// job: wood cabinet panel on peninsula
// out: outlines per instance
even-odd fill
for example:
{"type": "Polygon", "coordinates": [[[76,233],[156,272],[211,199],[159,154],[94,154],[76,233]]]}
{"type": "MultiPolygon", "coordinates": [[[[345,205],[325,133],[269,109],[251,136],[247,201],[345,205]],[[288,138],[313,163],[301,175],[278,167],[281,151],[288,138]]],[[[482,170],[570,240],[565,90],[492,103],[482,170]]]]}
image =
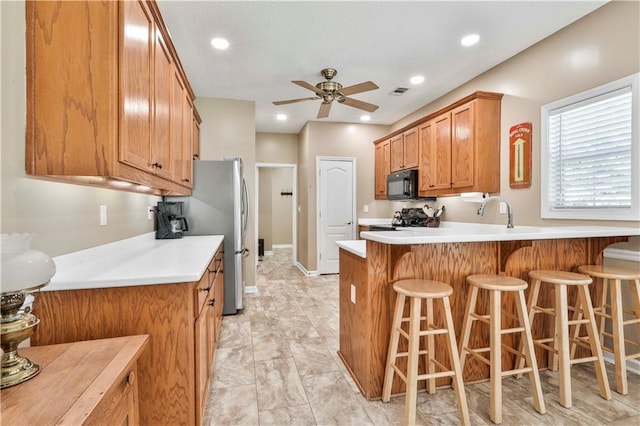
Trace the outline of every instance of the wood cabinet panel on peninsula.
{"type": "Polygon", "coordinates": [[[140,423],[148,425],[173,424],[192,425],[201,423],[222,311],[223,291],[223,254],[221,246],[198,282],[73,290],[41,291],[35,296],[34,309],[41,321],[32,338],[32,344],[37,346],[142,334],[149,334],[149,345],[138,361],[140,404],[140,423]]]}
{"type": "Polygon", "coordinates": [[[188,117],[183,117],[185,96],[191,104],[194,97],[155,1],[76,1],[26,2],[27,72],[27,118],[26,173],[47,179],[159,194],[190,194],[192,183],[181,180],[184,176],[175,172],[175,144],[183,148],[183,138],[188,138],[188,160],[192,158],[192,132],[182,132],[185,120],[191,130],[194,114],[193,106],[188,117]],[[179,120],[175,100],[177,96],[180,100],[179,120]],[[176,73],[181,80],[176,88],[176,73]]]}
{"type": "MultiPolygon", "coordinates": [[[[405,156],[402,160],[403,168],[419,168],[419,182],[418,195],[421,197],[453,195],[463,192],[498,192],[500,183],[500,123],[502,94],[487,92],[475,92],[396,131],[384,138],[375,141],[377,154],[379,144],[391,140],[391,172],[401,160],[397,150],[394,158],[393,141],[404,141],[405,156]],[[415,160],[415,166],[406,156],[409,151],[415,160]],[[413,140],[417,149],[407,151],[407,146],[413,146],[413,140]]],[[[381,173],[378,169],[380,163],[376,161],[376,176],[381,173]]],[[[376,197],[378,200],[378,188],[376,184],[376,197]]]]}

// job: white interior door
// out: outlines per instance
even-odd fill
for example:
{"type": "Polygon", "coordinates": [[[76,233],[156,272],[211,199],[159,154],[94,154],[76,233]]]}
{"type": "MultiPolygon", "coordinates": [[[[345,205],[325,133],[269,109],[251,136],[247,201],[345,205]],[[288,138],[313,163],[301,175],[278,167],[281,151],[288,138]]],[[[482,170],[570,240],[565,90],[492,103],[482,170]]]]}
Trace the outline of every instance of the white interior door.
{"type": "Polygon", "coordinates": [[[338,247],[334,243],[339,240],[353,240],[355,233],[355,184],[354,177],[355,159],[350,158],[340,159],[330,158],[332,159],[319,158],[317,162],[318,202],[318,273],[323,274],[339,273],[338,247]]]}

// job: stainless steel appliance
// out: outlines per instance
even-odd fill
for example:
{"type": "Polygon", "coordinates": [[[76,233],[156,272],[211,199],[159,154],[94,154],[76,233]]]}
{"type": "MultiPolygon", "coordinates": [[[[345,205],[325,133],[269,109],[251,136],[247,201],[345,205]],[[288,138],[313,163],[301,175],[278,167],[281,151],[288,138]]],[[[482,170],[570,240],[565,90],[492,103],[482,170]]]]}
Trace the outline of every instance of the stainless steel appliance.
{"type": "Polygon", "coordinates": [[[183,202],[170,202],[164,201],[158,203],[155,210],[156,214],[156,239],[171,239],[182,238],[184,232],[189,230],[188,224],[186,219],[183,215],[183,202]]]}
{"type": "Polygon", "coordinates": [[[387,176],[387,196],[388,200],[410,200],[418,198],[418,170],[408,170],[392,173],[387,176]]]}
{"type": "Polygon", "coordinates": [[[222,161],[206,161],[200,160],[194,161],[194,186],[191,197],[164,197],[167,200],[184,202],[184,215],[189,223],[189,229],[184,235],[224,235],[224,287],[225,292],[223,313],[227,315],[236,313],[243,308],[243,258],[248,252],[244,245],[244,238],[247,230],[249,206],[246,182],[243,175],[242,162],[239,157],[222,161]]]}

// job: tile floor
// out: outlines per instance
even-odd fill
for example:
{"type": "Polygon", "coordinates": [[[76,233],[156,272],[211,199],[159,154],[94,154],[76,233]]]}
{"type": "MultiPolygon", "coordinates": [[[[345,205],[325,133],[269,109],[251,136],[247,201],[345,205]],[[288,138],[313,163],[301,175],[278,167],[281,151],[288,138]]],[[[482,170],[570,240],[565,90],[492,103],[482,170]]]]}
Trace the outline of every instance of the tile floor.
{"type": "MultiPolygon", "coordinates": [[[[394,425],[403,423],[404,397],[397,397],[386,403],[364,400],[336,354],[339,344],[338,275],[307,277],[291,265],[289,249],[276,249],[273,256],[265,256],[258,266],[257,281],[258,293],[246,295],[245,308],[240,315],[224,316],[205,415],[204,425],[394,425]]],[[[629,374],[629,395],[623,396],[613,391],[612,402],[599,397],[593,366],[586,364],[573,366],[573,408],[567,409],[558,404],[557,372],[541,371],[547,414],[541,416],[533,409],[528,380],[504,379],[503,408],[503,425],[640,425],[640,375],[629,374]]],[[[434,396],[422,392],[418,397],[418,423],[425,425],[459,424],[454,395],[452,389],[441,389],[434,396]]],[[[472,424],[492,424],[488,416],[489,394],[488,382],[465,386],[472,424]]],[[[608,365],[609,382],[613,385],[615,375],[612,366],[608,365]]]]}

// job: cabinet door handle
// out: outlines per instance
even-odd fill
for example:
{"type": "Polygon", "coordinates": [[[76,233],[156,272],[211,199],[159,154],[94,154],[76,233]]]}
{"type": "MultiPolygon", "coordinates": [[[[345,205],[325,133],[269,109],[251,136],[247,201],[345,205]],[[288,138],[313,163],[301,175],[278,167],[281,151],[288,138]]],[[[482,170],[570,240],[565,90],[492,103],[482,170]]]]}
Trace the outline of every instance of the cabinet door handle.
{"type": "Polygon", "coordinates": [[[190,180],[188,179],[183,179],[184,182],[190,182],[190,180]]]}
{"type": "Polygon", "coordinates": [[[125,382],[129,385],[133,385],[135,381],[135,374],[132,370],[132,372],[128,372],[130,373],[125,377],[125,382]]]}
{"type": "Polygon", "coordinates": [[[194,154],[193,157],[193,159],[199,159],[199,155],[198,154],[194,154]]]}
{"type": "Polygon", "coordinates": [[[211,299],[208,304],[209,304],[209,306],[213,307],[215,304],[215,299],[211,299]]]}
{"type": "Polygon", "coordinates": [[[162,169],[162,164],[155,162],[157,163],[153,163],[152,166],[157,168],[162,169]]]}

